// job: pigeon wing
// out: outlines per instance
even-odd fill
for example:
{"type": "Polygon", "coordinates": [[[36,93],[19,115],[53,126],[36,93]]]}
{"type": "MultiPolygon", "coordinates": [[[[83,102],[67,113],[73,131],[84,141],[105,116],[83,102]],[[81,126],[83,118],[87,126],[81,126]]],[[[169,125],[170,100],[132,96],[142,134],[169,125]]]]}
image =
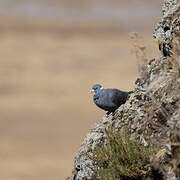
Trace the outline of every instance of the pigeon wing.
{"type": "Polygon", "coordinates": [[[126,102],[127,96],[128,98],[128,93],[126,92],[121,91],[117,89],[108,89],[106,90],[110,93],[108,93],[110,98],[112,102],[113,103],[118,107],[126,102]]]}

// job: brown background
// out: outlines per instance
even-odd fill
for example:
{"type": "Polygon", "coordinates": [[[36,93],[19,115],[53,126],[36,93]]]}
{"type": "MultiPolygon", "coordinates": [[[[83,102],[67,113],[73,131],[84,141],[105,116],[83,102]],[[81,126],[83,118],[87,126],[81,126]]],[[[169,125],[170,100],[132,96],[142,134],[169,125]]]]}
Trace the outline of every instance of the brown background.
{"type": "Polygon", "coordinates": [[[156,45],[153,41],[152,36],[153,29],[160,16],[160,1],[142,1],[136,0],[122,1],[101,1],[95,0],[87,1],[58,1],[38,0],[34,1],[22,0],[12,0],[6,1],[0,0],[0,116],[0,179],[5,180],[61,180],[70,175],[73,165],[73,158],[77,150],[85,135],[95,122],[99,120],[105,113],[93,104],[90,92],[91,86],[96,83],[100,83],[105,87],[114,87],[124,90],[131,90],[137,77],[137,66],[135,57],[131,52],[132,43],[129,39],[128,33],[132,31],[137,31],[144,37],[143,41],[147,48],[147,54],[149,59],[158,55],[159,51],[155,51],[156,45]]]}

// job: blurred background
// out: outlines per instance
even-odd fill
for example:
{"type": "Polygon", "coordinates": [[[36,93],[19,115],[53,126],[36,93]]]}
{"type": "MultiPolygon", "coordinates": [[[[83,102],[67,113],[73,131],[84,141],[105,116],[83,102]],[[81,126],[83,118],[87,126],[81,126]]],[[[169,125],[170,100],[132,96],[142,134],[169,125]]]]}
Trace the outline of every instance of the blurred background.
{"type": "Polygon", "coordinates": [[[93,84],[100,83],[105,87],[114,87],[124,90],[131,90],[138,75],[137,70],[136,58],[131,52],[132,44],[129,38],[128,34],[133,31],[140,33],[144,38],[143,42],[147,47],[147,54],[149,59],[158,56],[156,45],[153,41],[152,36],[152,32],[161,15],[160,9],[162,1],[156,0],[68,0],[0,0],[0,117],[0,180],[61,180],[70,175],[73,165],[73,158],[86,134],[97,120],[98,121],[105,113],[93,104],[92,97],[90,90],[93,84]]]}

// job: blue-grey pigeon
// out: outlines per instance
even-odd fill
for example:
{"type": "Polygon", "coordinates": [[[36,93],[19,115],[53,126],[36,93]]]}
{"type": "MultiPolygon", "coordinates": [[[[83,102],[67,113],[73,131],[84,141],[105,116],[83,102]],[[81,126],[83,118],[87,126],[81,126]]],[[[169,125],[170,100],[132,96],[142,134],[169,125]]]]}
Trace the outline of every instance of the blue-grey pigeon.
{"type": "Polygon", "coordinates": [[[99,84],[95,84],[92,88],[91,92],[93,92],[95,93],[93,97],[94,103],[100,108],[108,112],[106,113],[108,114],[113,113],[118,107],[126,102],[128,96],[132,91],[131,92],[127,92],[121,91],[117,89],[105,89],[99,84]]]}

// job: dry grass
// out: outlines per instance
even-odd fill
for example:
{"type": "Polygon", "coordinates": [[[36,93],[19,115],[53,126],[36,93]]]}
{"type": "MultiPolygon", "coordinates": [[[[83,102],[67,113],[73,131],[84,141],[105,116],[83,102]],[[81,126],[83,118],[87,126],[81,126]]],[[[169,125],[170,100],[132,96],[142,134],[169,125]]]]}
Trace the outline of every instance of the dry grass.
{"type": "Polygon", "coordinates": [[[142,40],[142,36],[139,35],[135,32],[133,32],[129,34],[130,38],[132,41],[132,45],[133,45],[132,49],[132,53],[136,55],[135,56],[137,60],[137,62],[138,72],[141,73],[148,61],[148,59],[146,51],[146,47],[143,43],[142,40]]]}
{"type": "Polygon", "coordinates": [[[175,57],[180,57],[180,38],[174,38],[172,43],[173,47],[172,46],[173,55],[177,56],[175,57]]]}
{"type": "Polygon", "coordinates": [[[150,173],[150,158],[152,154],[153,150],[151,147],[145,147],[137,142],[133,140],[130,139],[130,135],[127,128],[124,129],[123,133],[116,132],[113,128],[109,128],[106,132],[107,138],[105,144],[103,143],[99,145],[99,146],[95,148],[90,157],[97,166],[96,172],[96,176],[100,179],[104,180],[129,179],[140,179],[149,173],[150,173]]]}

